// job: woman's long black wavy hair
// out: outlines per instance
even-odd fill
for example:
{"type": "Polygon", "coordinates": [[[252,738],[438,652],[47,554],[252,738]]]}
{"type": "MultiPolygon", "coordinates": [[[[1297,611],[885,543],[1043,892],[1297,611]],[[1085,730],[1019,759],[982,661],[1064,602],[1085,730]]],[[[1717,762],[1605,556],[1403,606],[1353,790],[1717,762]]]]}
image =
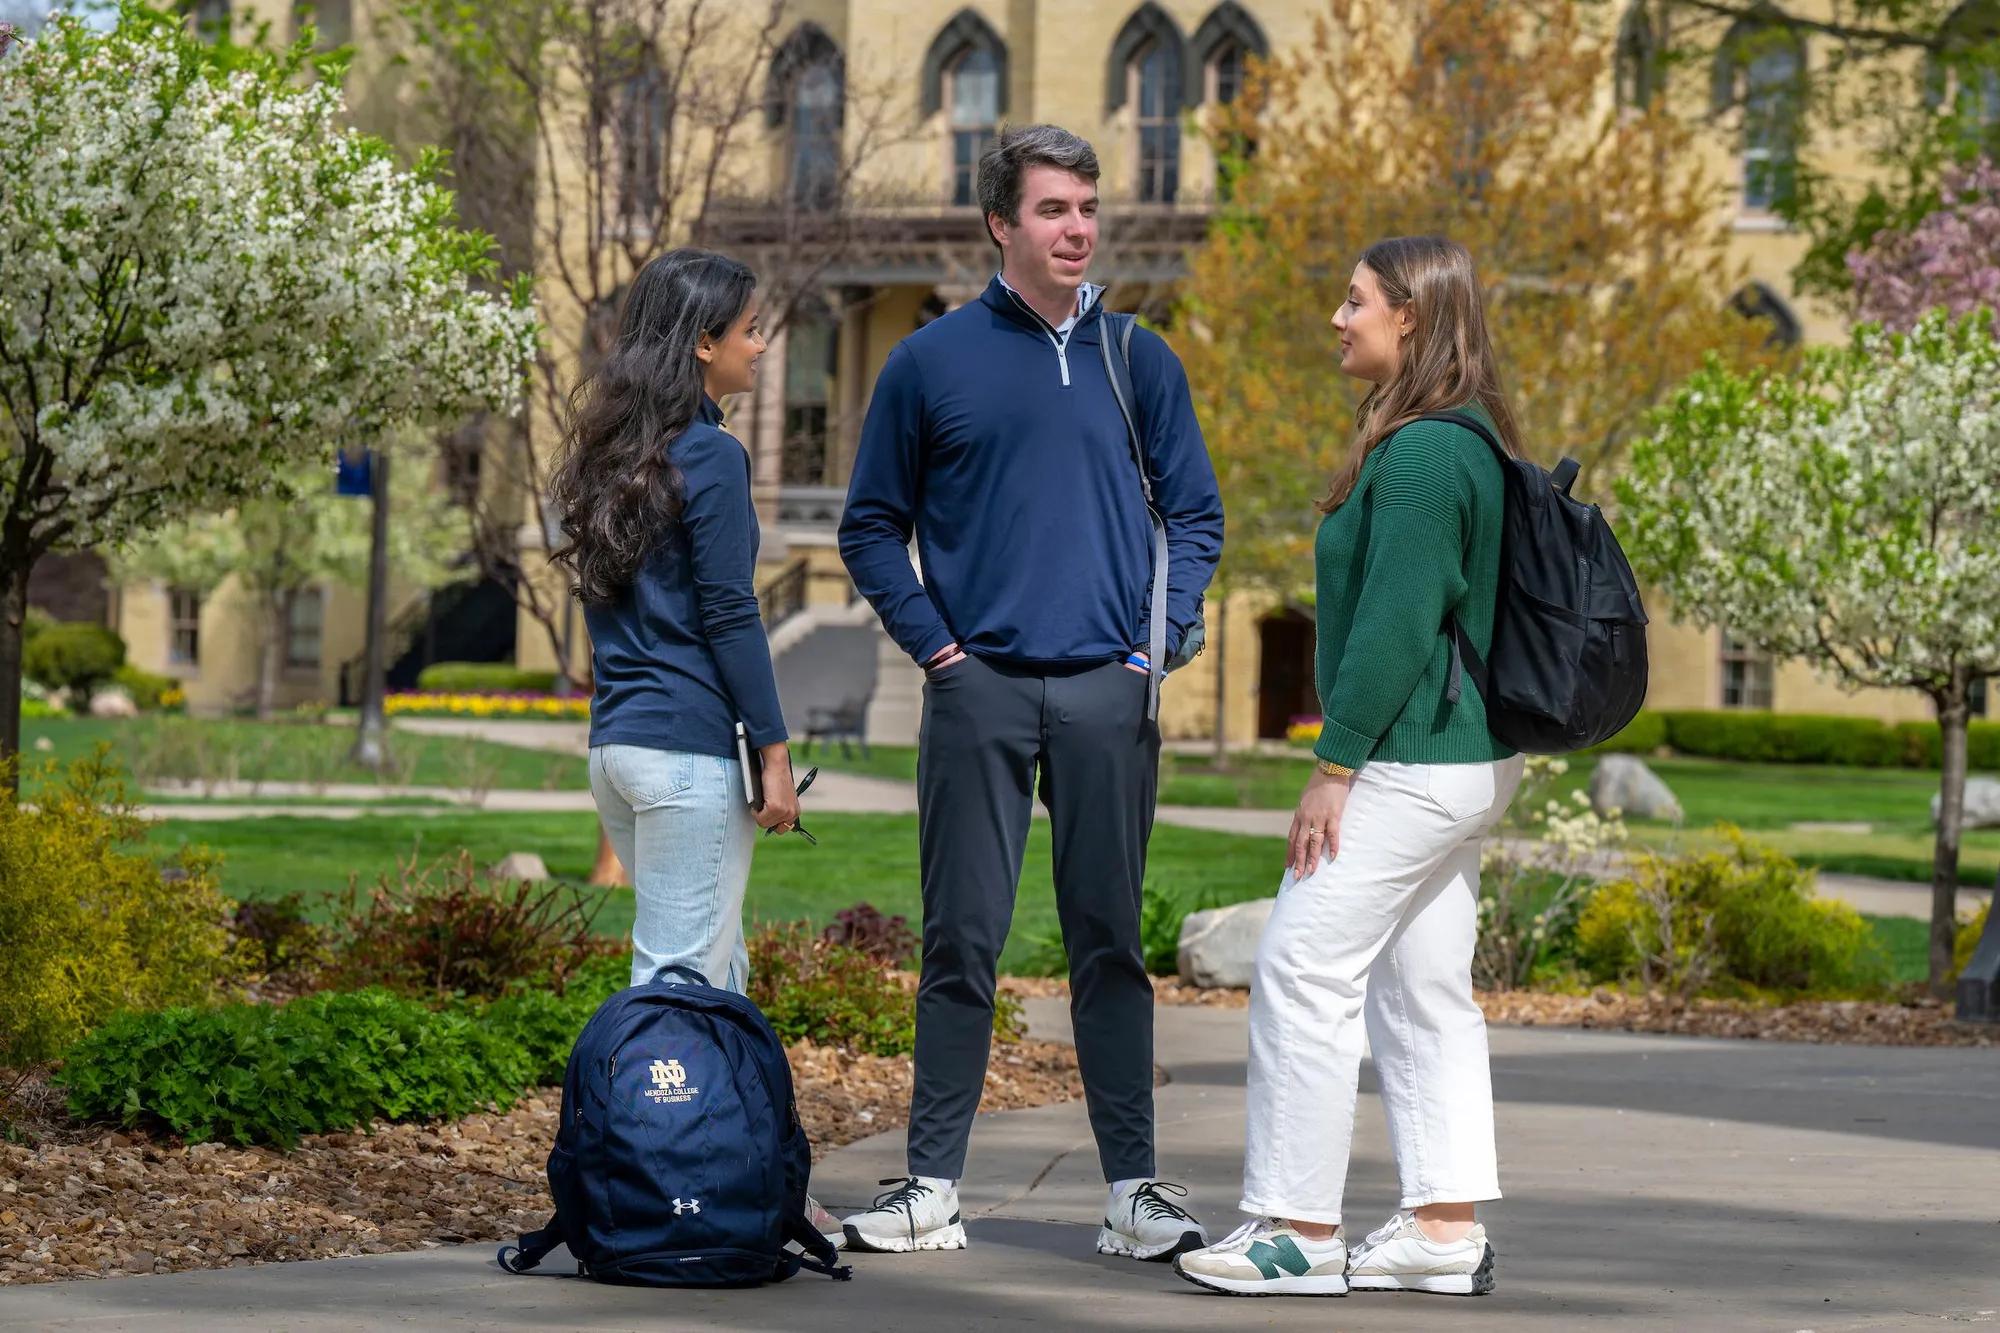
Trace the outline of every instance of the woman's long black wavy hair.
{"type": "Polygon", "coordinates": [[[668,458],[667,446],[695,420],[704,398],[704,364],[695,354],[702,337],[719,341],[742,315],[757,284],[753,272],[744,264],[720,254],[685,247],[659,255],[640,268],[621,307],[614,343],[600,366],[577,385],[571,396],[562,452],[551,485],[566,540],[550,557],[574,570],[577,596],[588,604],[612,600],[633,582],[642,563],[681,515],[683,482],[668,458]]]}

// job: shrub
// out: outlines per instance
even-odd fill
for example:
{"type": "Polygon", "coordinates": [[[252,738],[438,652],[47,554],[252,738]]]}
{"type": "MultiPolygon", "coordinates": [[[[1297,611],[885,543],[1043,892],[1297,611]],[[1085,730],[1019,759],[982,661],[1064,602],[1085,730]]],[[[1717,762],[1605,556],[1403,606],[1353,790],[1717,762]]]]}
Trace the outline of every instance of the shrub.
{"type": "MultiPolygon", "coordinates": [[[[760,929],[749,941],[751,979],[749,993],[785,1044],[808,1039],[820,1044],[839,1046],[861,1053],[890,1056],[912,1053],[915,1040],[915,996],[885,965],[860,950],[822,938],[802,923],[760,929]]],[[[1018,1039],[1022,1029],[1019,999],[1002,991],[995,996],[994,1033],[1002,1042],[1018,1039]]]]}
{"type": "Polygon", "coordinates": [[[1531,756],[1501,827],[1513,837],[1489,839],[1482,850],[1476,941],[1472,969],[1475,987],[1501,991],[1527,987],[1570,963],[1578,908],[1602,853],[1623,845],[1629,836],[1622,819],[1598,817],[1584,792],[1573,792],[1567,802],[1554,794],[1570,762],[1560,757],[1531,756]]]}
{"type": "Polygon", "coordinates": [[[1810,763],[1870,767],[1894,766],[1901,763],[1903,747],[1892,728],[1871,718],[1778,714],[1763,712],[1709,711],[1665,714],[1669,745],[1682,754],[1755,762],[1810,763]]]}
{"type": "Polygon", "coordinates": [[[524,669],[508,663],[441,662],[424,668],[418,676],[417,688],[425,692],[448,693],[546,693],[554,689],[556,675],[554,671],[524,669]]]}
{"type": "Polygon", "coordinates": [[[850,947],[889,967],[901,968],[909,966],[916,957],[921,940],[903,915],[886,916],[870,904],[863,902],[837,913],[833,922],[822,931],[821,938],[830,943],[850,947]]]}
{"type": "Polygon", "coordinates": [[[24,698],[21,705],[21,716],[23,720],[52,719],[68,716],[67,710],[58,705],[47,700],[24,698]]]}
{"type": "Polygon", "coordinates": [[[1987,926],[1991,911],[1991,901],[1982,905],[1969,919],[1959,925],[1956,932],[1951,976],[1954,980],[1961,975],[1969,964],[1987,926]]]}
{"type": "Polygon", "coordinates": [[[457,1118],[489,1105],[506,1108],[546,1062],[546,1053],[501,1040],[466,1012],[436,1011],[380,989],[310,996],[281,1006],[235,1004],[205,1011],[186,1008],[122,1015],[70,1050],[57,1079],[67,1090],[72,1115],[160,1125],[189,1140],[294,1145],[300,1135],[364,1127],[372,1121],[457,1118]]]}
{"type": "Polygon", "coordinates": [[[327,980],[346,989],[378,985],[402,995],[432,997],[497,997],[517,982],[536,978],[561,993],[569,976],[590,958],[616,946],[592,934],[590,927],[606,896],[562,882],[490,882],[476,866],[469,850],[421,866],[415,855],[381,877],[363,900],[357,880],[350,881],[345,915],[333,929],[334,965],[327,980]]]}
{"type": "Polygon", "coordinates": [[[112,681],[124,690],[141,712],[155,712],[179,707],[186,699],[178,682],[172,678],[148,672],[128,664],[118,668],[112,681]]]}
{"type": "Polygon", "coordinates": [[[228,925],[236,944],[239,964],[253,975],[295,988],[310,985],[328,962],[326,930],[308,919],[302,894],[295,892],[271,899],[238,903],[228,925]]]}
{"type": "Polygon", "coordinates": [[[73,707],[86,707],[92,694],[112,679],[125,662],[126,645],[116,633],[102,625],[83,622],[56,623],[39,632],[23,654],[23,673],[48,688],[67,690],[73,707]]]}
{"type": "Polygon", "coordinates": [[[24,651],[42,632],[58,623],[51,615],[37,607],[30,606],[25,609],[22,631],[22,645],[24,651]]]}
{"type": "MultiPolygon", "coordinates": [[[[1941,767],[1941,732],[1936,722],[1909,722],[1899,724],[1894,728],[1901,756],[1900,761],[1906,767],[1935,769],[1941,767]]],[[[2000,722],[1974,721],[1968,724],[1968,763],[1972,770],[1992,771],[2000,768],[2000,722]]]]}
{"type": "MultiPolygon", "coordinates": [[[[1142,899],[1140,925],[1141,948],[1147,973],[1157,976],[1172,976],[1178,973],[1178,944],[1186,917],[1194,912],[1214,909],[1232,900],[1212,890],[1194,893],[1147,884],[1142,899]]],[[[1019,968],[1024,975],[1061,976],[1068,973],[1068,955],[1059,926],[1034,941],[1019,968]]]]}
{"type": "Polygon", "coordinates": [[[1642,710],[1616,735],[1592,749],[1591,753],[1620,753],[1645,754],[1658,750],[1667,744],[1667,724],[1663,714],[1642,710]]]}
{"type": "Polygon", "coordinates": [[[1577,955],[1587,974],[1596,981],[1635,981],[1682,996],[1753,991],[1838,994],[1875,993],[1887,985],[1888,965],[1868,924],[1849,905],[1811,897],[1812,873],[1777,852],[1753,844],[1737,830],[1725,827],[1731,850],[1676,857],[1649,854],[1638,858],[1633,876],[1600,886],[1590,897],[1577,921],[1577,955]]]}
{"type": "Polygon", "coordinates": [[[0,1064],[34,1063],[51,1057],[120,1010],[206,1002],[234,970],[225,923],[230,906],[218,891],[213,859],[200,849],[182,853],[179,864],[164,868],[138,850],[122,850],[143,841],[143,826],[132,814],[123,783],[102,748],[59,773],[53,763],[38,772],[35,809],[23,807],[14,795],[0,788],[0,969],[0,1064]]]}

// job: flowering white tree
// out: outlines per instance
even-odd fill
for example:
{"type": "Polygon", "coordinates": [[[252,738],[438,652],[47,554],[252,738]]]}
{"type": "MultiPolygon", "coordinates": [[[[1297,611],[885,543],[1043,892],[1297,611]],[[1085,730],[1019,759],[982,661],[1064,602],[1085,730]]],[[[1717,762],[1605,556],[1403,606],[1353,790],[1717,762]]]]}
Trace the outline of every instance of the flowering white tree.
{"type": "Polygon", "coordinates": [[[455,227],[451,196],[434,182],[435,160],[402,170],[385,143],[342,127],[336,83],[303,81],[304,51],[269,56],[235,49],[223,63],[175,19],[128,4],[109,33],[60,16],[0,63],[0,312],[0,761],[18,751],[21,635],[30,570],[50,550],[118,544],[167,520],[283,490],[292,466],[396,427],[514,405],[534,351],[535,327],[525,285],[497,297],[470,285],[491,270],[487,238],[455,227]]]}
{"type": "MultiPolygon", "coordinates": [[[[289,469],[281,493],[248,499],[233,508],[169,523],[134,540],[112,563],[116,578],[155,578],[176,587],[210,593],[233,575],[240,590],[256,598],[262,614],[256,706],[259,719],[273,716],[293,600],[300,592],[329,581],[359,590],[368,585],[373,507],[363,499],[334,494],[332,467],[319,463],[289,469]]],[[[390,565],[401,585],[429,590],[448,580],[453,561],[467,550],[468,516],[422,472],[403,468],[393,475],[388,534],[390,565]]]]}
{"type": "Polygon", "coordinates": [[[1930,961],[1932,986],[1940,986],[1951,960],[1966,768],[1969,701],[1975,684],[2000,672],[2000,352],[1987,311],[1956,318],[1941,311],[1923,317],[1907,335],[1864,326],[1845,347],[1814,349],[1795,373],[1738,373],[1713,365],[1692,377],[1656,420],[1657,434],[1637,448],[1618,492],[1625,506],[1623,536],[1635,565],[1699,626],[1721,625],[1773,655],[1806,659],[1848,686],[1917,689],[1933,700],[1942,735],[1941,806],[1936,828],[1930,961]]]}

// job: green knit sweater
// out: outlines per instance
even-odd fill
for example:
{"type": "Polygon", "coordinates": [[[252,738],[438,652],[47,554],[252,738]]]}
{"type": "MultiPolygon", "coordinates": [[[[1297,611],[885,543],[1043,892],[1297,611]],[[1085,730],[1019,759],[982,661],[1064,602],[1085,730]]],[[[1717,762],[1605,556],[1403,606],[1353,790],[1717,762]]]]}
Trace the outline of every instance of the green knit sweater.
{"type": "MultiPolygon", "coordinates": [[[[1455,706],[1446,700],[1451,658],[1445,620],[1453,612],[1482,657],[1490,648],[1499,566],[1504,490],[1500,465],[1484,442],[1461,426],[1420,421],[1405,427],[1370,453],[1351,497],[1322,521],[1316,535],[1317,621],[1316,683],[1325,720],[1314,752],[1322,759],[1358,769],[1371,759],[1410,763],[1488,762],[1514,753],[1488,732],[1483,703],[1468,673],[1455,706]]],[[[1488,419],[1476,405],[1466,410],[1488,419]]]]}

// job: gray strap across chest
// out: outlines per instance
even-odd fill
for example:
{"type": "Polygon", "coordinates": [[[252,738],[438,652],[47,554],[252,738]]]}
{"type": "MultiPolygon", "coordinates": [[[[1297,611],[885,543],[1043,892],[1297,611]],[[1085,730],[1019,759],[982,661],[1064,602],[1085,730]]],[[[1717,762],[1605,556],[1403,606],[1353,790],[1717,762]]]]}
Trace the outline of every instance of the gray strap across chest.
{"type": "MultiPolygon", "coordinates": [[[[1149,673],[1147,718],[1157,721],[1166,654],[1166,608],[1168,573],[1168,550],[1166,526],[1155,505],[1137,414],[1125,388],[1131,367],[1130,344],[1137,318],[1125,317],[1119,334],[1117,358],[1127,373],[1120,375],[1120,366],[1114,363],[1113,340],[1107,335],[1099,339],[1106,375],[1123,417],[1153,533],[1154,565],[1151,589],[1148,645],[1149,673]]],[[[1113,318],[1108,312],[1102,318],[1106,324],[1113,318]]]]}

